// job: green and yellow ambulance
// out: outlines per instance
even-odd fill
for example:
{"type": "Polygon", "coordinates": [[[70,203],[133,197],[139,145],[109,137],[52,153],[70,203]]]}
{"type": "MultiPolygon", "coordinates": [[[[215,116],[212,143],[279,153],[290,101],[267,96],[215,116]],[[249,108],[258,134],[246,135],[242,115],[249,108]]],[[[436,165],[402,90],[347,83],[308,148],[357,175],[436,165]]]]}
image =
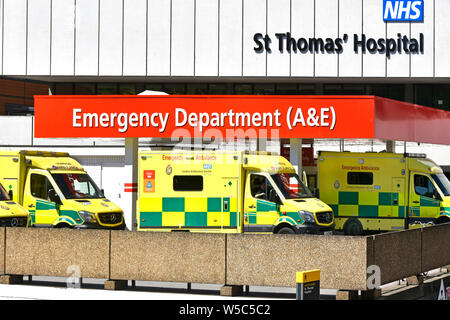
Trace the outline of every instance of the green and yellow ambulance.
{"type": "Polygon", "coordinates": [[[21,206],[12,200],[11,198],[4,188],[0,182],[0,227],[27,227],[29,222],[29,215],[27,211],[21,206]]]}
{"type": "Polygon", "coordinates": [[[31,226],[42,227],[105,228],[124,229],[123,211],[116,205],[108,200],[80,164],[66,153],[33,151],[0,151],[0,182],[8,188],[8,192],[16,202],[22,205],[29,213],[31,226]]]}
{"type": "Polygon", "coordinates": [[[240,233],[244,232],[259,233],[321,233],[333,231],[334,222],[331,208],[314,196],[298,177],[293,166],[283,157],[266,153],[248,153],[236,151],[140,151],[139,156],[139,201],[137,218],[139,231],[178,231],[240,233]]]}
{"type": "Polygon", "coordinates": [[[318,186],[321,199],[333,209],[336,223],[336,230],[342,230],[347,234],[355,235],[370,231],[385,231],[400,230],[441,223],[450,222],[450,183],[439,166],[422,154],[366,153],[334,152],[322,152],[318,155],[318,186]]]}

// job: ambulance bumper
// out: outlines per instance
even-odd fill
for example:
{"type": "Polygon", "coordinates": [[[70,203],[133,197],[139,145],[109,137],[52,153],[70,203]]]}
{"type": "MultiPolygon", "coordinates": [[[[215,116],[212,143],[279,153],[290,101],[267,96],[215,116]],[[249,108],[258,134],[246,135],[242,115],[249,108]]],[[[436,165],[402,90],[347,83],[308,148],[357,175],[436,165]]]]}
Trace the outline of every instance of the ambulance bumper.
{"type": "Polygon", "coordinates": [[[334,223],[330,226],[323,226],[308,224],[296,225],[294,228],[296,234],[324,234],[325,232],[329,232],[334,230],[335,225],[334,223]]]}
{"type": "Polygon", "coordinates": [[[104,226],[101,225],[97,223],[83,223],[85,224],[73,226],[75,227],[73,228],[84,229],[98,229],[117,230],[125,230],[126,228],[125,222],[120,225],[114,227],[104,226]]]}

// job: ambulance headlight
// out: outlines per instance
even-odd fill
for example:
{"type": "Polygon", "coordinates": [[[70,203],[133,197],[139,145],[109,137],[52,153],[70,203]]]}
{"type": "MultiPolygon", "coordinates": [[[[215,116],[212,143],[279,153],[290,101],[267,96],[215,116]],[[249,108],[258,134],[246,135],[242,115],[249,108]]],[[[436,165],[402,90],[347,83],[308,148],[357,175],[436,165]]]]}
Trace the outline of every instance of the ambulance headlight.
{"type": "Polygon", "coordinates": [[[313,213],[312,212],[300,210],[299,213],[303,220],[307,223],[315,223],[315,218],[313,213]]]}
{"type": "Polygon", "coordinates": [[[78,213],[83,220],[88,223],[97,223],[97,220],[94,213],[87,211],[79,211],[78,213]]]}

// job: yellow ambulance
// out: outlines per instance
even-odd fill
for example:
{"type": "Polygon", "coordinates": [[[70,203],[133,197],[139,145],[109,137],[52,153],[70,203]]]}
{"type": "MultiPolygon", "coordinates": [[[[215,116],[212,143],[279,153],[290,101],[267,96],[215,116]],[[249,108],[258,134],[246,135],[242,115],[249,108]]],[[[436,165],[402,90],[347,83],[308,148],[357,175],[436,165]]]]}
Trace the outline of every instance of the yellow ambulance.
{"type": "Polygon", "coordinates": [[[4,188],[0,182],[0,227],[27,227],[29,222],[29,215],[27,211],[22,207],[13,201],[12,200],[9,195],[4,188]]]}
{"type": "Polygon", "coordinates": [[[291,234],[332,232],[334,222],[331,208],[314,196],[298,177],[293,166],[283,157],[266,153],[248,153],[236,151],[140,151],[139,156],[139,201],[137,217],[139,231],[175,231],[239,233],[245,232],[258,233],[274,233],[291,234]]]}
{"type": "Polygon", "coordinates": [[[66,153],[33,151],[0,151],[0,182],[7,188],[9,193],[15,201],[23,206],[30,214],[30,225],[38,227],[64,227],[87,228],[107,228],[124,229],[123,211],[117,206],[106,198],[80,164],[66,153]]]}
{"type": "Polygon", "coordinates": [[[321,199],[333,209],[336,223],[336,230],[343,230],[345,234],[357,235],[369,231],[388,231],[412,228],[441,223],[450,222],[450,183],[439,166],[422,154],[366,153],[334,152],[319,152],[318,159],[318,186],[321,199]]]}

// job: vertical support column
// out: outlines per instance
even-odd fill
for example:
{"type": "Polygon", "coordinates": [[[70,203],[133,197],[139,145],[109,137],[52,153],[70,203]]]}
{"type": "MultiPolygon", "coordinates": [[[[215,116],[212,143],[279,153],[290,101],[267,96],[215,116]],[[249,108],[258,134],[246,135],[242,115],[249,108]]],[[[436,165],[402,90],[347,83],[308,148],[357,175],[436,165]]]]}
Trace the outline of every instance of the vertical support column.
{"type": "Polygon", "coordinates": [[[290,161],[292,165],[293,165],[299,176],[301,180],[303,175],[302,160],[302,139],[300,138],[291,138],[290,141],[290,161]]]}
{"type": "Polygon", "coordinates": [[[395,141],[391,140],[387,140],[386,143],[386,151],[390,153],[395,153],[395,141]]]}
{"type": "Polygon", "coordinates": [[[137,227],[137,219],[138,175],[138,146],[139,142],[138,138],[125,138],[125,158],[123,182],[124,182],[124,215],[127,228],[131,230],[136,231],[137,227]]]}
{"type": "Polygon", "coordinates": [[[257,151],[267,151],[267,139],[265,138],[258,138],[256,139],[257,147],[257,151]]]}

